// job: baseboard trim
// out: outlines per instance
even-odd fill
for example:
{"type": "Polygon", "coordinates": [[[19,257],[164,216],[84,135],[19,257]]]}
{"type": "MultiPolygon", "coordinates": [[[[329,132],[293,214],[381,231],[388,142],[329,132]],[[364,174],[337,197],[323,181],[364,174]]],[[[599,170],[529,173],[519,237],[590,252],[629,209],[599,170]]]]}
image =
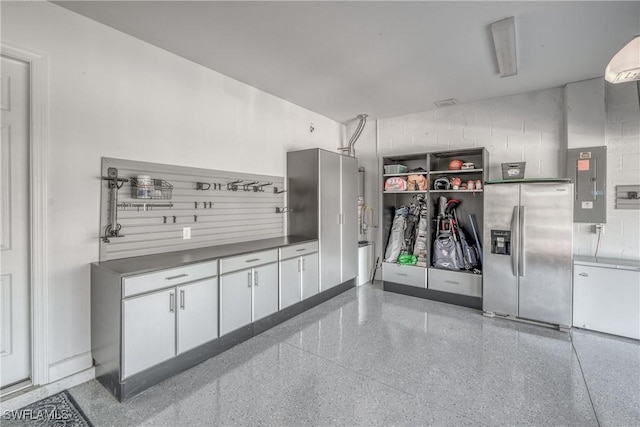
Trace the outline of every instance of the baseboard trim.
{"type": "Polygon", "coordinates": [[[0,403],[0,412],[11,411],[16,410],[28,405],[53,395],[59,392],[91,380],[95,378],[95,369],[92,367],[46,385],[33,387],[15,393],[15,394],[4,397],[0,403]]]}
{"type": "Polygon", "coordinates": [[[50,382],[54,382],[60,379],[68,377],[76,373],[90,368],[93,364],[91,352],[86,352],[63,360],[52,364],[49,367],[49,378],[50,382]]]}
{"type": "Polygon", "coordinates": [[[482,310],[482,298],[475,297],[457,294],[405,285],[387,281],[383,281],[383,290],[400,294],[422,298],[471,308],[475,309],[482,310]]]}

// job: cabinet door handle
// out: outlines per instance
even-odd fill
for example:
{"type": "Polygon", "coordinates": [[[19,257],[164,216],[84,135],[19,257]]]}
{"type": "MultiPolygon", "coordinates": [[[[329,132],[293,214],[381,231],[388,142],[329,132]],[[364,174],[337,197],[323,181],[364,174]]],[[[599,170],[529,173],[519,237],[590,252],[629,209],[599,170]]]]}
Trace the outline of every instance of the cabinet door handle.
{"type": "Polygon", "coordinates": [[[173,313],[175,312],[175,294],[174,292],[170,292],[169,297],[170,295],[170,312],[173,313]]]}
{"type": "Polygon", "coordinates": [[[185,309],[185,291],[186,290],[182,289],[180,291],[180,307],[181,309],[185,309]]]}
{"type": "Polygon", "coordinates": [[[588,274],[586,273],[579,273],[579,276],[586,277],[588,277],[588,274]]]}
{"type": "Polygon", "coordinates": [[[251,288],[252,286],[252,274],[250,270],[248,273],[248,287],[251,288]]]}
{"type": "Polygon", "coordinates": [[[302,271],[305,271],[305,260],[306,259],[302,258],[302,271]]]}
{"type": "Polygon", "coordinates": [[[257,286],[258,286],[258,271],[254,271],[254,285],[257,286]]]}
{"type": "Polygon", "coordinates": [[[186,274],[182,274],[174,276],[166,277],[165,280],[171,280],[179,278],[186,277],[189,275],[185,273],[186,274]]]}
{"type": "Polygon", "coordinates": [[[396,275],[406,277],[408,277],[408,274],[406,273],[398,273],[400,272],[396,273],[396,275]]]}
{"type": "Polygon", "coordinates": [[[302,260],[298,259],[298,272],[301,272],[301,261],[302,260]]]}

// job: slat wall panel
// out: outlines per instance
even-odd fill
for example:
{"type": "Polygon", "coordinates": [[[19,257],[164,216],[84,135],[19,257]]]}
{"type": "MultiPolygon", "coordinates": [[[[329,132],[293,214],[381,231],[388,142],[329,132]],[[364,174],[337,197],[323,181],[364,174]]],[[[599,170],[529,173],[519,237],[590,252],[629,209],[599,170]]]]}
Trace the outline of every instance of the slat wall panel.
{"type": "MultiPolygon", "coordinates": [[[[276,212],[276,207],[284,207],[285,193],[275,194],[273,188],[284,189],[284,177],[258,175],[133,161],[121,159],[102,158],[102,176],[106,176],[108,167],[117,167],[119,177],[134,178],[138,175],[148,175],[155,179],[162,179],[173,185],[171,201],[173,208],[154,208],[147,210],[132,208],[118,208],[118,223],[122,226],[121,233],[124,237],[112,238],[108,244],[100,240],[100,257],[101,261],[210,246],[284,236],[284,215],[276,212]],[[236,180],[264,183],[273,182],[271,186],[264,187],[264,192],[244,191],[241,183],[237,192],[227,190],[227,183],[236,180]],[[196,182],[221,183],[223,189],[196,190],[196,182]],[[191,239],[182,239],[182,227],[191,227],[191,239]],[[207,206],[212,201],[212,208],[207,206]]],[[[102,182],[101,191],[100,238],[109,222],[109,190],[106,182],[102,182]]],[[[126,182],[118,192],[118,203],[169,203],[169,200],[155,199],[138,199],[131,197],[131,184],[126,182]]]]}

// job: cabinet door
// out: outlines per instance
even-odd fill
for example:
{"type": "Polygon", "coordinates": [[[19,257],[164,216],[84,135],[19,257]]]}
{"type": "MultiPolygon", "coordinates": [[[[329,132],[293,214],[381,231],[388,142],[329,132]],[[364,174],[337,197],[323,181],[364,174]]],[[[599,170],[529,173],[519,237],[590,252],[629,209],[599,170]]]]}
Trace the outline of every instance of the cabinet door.
{"type": "Polygon", "coordinates": [[[254,286],[253,291],[253,322],[278,311],[278,263],[273,263],[254,268],[253,274],[254,274],[253,282],[254,286]]]}
{"type": "Polygon", "coordinates": [[[358,181],[357,162],[356,158],[341,156],[341,185],[340,183],[341,197],[342,225],[341,230],[341,246],[342,266],[341,283],[355,278],[358,273],[358,229],[357,206],[358,200],[357,187],[358,181]]]}
{"type": "Polygon", "coordinates": [[[288,259],[280,262],[280,310],[298,302],[301,300],[301,257],[294,258],[288,259]]]}
{"type": "Polygon", "coordinates": [[[341,252],[341,204],[340,175],[341,169],[340,154],[319,150],[320,174],[319,184],[320,190],[320,284],[322,291],[341,284],[342,257],[341,252]]]}
{"type": "Polygon", "coordinates": [[[302,265],[302,298],[305,299],[317,294],[319,290],[319,272],[318,253],[315,253],[303,256],[301,261],[302,265]]]}
{"type": "Polygon", "coordinates": [[[171,289],[147,295],[125,299],[123,303],[123,379],[175,356],[176,352],[175,343],[175,322],[176,296],[175,287],[171,289]]]}
{"type": "Polygon", "coordinates": [[[252,270],[248,269],[220,276],[220,335],[224,335],[241,327],[251,323],[252,307],[251,301],[252,293],[252,270]]]}
{"type": "Polygon", "coordinates": [[[216,277],[209,279],[177,287],[178,305],[178,316],[177,320],[178,328],[177,340],[178,346],[178,354],[196,347],[214,339],[218,337],[218,280],[216,277]]]}

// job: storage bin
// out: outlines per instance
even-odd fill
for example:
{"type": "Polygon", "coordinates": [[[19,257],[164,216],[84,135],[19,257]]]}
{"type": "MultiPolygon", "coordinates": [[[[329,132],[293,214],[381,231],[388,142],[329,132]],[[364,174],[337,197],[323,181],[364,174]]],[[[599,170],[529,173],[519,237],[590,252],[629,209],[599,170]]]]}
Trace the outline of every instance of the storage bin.
{"type": "Polygon", "coordinates": [[[406,173],[408,170],[407,166],[399,164],[395,164],[397,165],[385,165],[384,168],[384,173],[386,174],[406,173]]]}
{"type": "Polygon", "coordinates": [[[526,162],[517,162],[513,163],[501,163],[502,169],[502,178],[506,180],[507,179],[523,179],[525,174],[525,170],[526,162]]]}

